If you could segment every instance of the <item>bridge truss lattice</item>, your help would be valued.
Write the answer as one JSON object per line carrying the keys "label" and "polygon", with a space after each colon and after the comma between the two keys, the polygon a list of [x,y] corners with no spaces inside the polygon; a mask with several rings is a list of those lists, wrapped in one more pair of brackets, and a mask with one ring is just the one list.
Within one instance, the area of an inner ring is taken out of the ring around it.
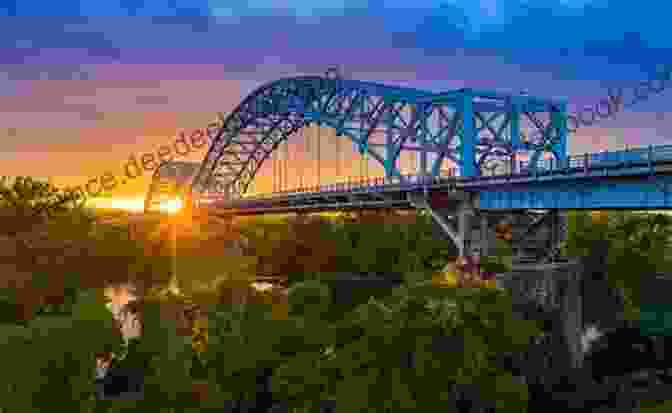
{"label": "bridge truss lattice", "polygon": [[335,77],[304,76],[277,80],[262,86],[251,93],[221,123],[218,129],[208,131],[212,138],[210,147],[191,186],[196,193],[213,193],[232,198],[242,197],[259,172],[262,165],[281,144],[301,128],[314,124],[335,129],[337,135],[350,140],[361,155],[366,154],[383,166],[387,180],[401,182],[404,178],[398,165],[402,150],[419,154],[418,175],[438,177],[445,163],[452,163],[463,177],[479,176],[498,163],[506,170],[521,153],[529,157],[531,168],[537,167],[539,158],[547,154],[562,164],[566,159],[567,126],[566,103],[524,95],[509,95],[495,92],[467,89],[438,93]]}

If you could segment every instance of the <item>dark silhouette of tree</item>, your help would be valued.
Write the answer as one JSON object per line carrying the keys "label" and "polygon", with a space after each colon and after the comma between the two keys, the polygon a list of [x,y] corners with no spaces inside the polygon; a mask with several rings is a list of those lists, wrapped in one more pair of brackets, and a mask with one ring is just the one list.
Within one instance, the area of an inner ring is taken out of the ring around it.
{"label": "dark silhouette of tree", "polygon": [[14,234],[22,230],[28,230],[34,225],[58,214],[70,211],[74,208],[83,207],[83,197],[80,193],[70,189],[60,189],[49,183],[36,180],[30,177],[22,177],[10,178],[4,175],[0,180],[0,206],[2,210],[3,223],[1,231],[10,234]]}

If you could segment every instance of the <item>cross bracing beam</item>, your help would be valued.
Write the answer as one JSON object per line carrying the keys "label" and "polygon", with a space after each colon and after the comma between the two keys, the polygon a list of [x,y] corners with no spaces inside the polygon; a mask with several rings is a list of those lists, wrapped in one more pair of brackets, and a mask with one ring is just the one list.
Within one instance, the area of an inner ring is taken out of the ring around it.
{"label": "cross bracing beam", "polygon": [[420,152],[419,173],[437,177],[447,164],[453,162],[463,176],[481,176],[486,163],[502,157],[514,158],[518,152],[530,153],[532,159],[538,159],[544,151],[564,161],[566,144],[566,119],[565,104],[528,96],[507,95],[499,93],[466,89],[438,94],[420,90],[361,81],[318,77],[294,77],[269,83],[252,92],[222,123],[219,130],[209,131],[213,141],[192,184],[197,192],[212,190],[212,176],[224,170],[234,176],[218,188],[243,196],[264,162],[281,143],[298,130],[313,123],[335,129],[338,135],[349,138],[362,154],[366,154],[384,167],[388,179],[404,180],[398,165],[402,151]]}

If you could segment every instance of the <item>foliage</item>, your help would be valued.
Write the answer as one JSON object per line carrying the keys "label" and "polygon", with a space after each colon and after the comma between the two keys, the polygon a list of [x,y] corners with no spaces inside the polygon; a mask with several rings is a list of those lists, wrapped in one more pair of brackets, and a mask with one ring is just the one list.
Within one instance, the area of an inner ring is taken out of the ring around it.
{"label": "foliage", "polygon": [[[6,264],[12,266],[14,272],[5,272],[5,284],[14,291],[15,305],[36,306],[31,312],[53,311],[46,307],[52,307],[54,311],[62,311],[62,307],[72,300],[74,293],[81,288],[101,288],[111,284],[124,283],[134,279],[145,285],[165,283],[170,261],[164,256],[145,255],[142,242],[130,240],[127,232],[105,224],[77,223],[74,213],[70,218],[54,218],[28,232],[23,232],[15,236],[0,240],[3,247],[12,248],[18,252]],[[70,227],[66,221],[71,221]]]}
{"label": "foliage", "polygon": [[669,400],[662,403],[656,404],[653,406],[641,407],[635,412],[640,413],[664,413],[672,411],[672,400]]}
{"label": "foliage", "polygon": [[359,217],[355,220],[342,218],[334,225],[338,242],[338,263],[343,272],[366,273],[390,273],[425,272],[430,273],[440,268],[446,261],[445,253],[448,245],[436,241],[432,234],[432,226],[431,217],[419,214],[405,215],[377,215]]}
{"label": "foliage", "polygon": [[614,271],[613,278],[617,285],[622,286],[632,293],[631,295],[634,305],[639,306],[641,302],[641,295],[639,290],[640,282],[632,277],[632,272],[648,276],[671,269],[670,262],[666,258],[670,250],[670,239],[672,239],[672,217],[665,215],[625,216],[621,214],[616,216],[613,225],[613,233],[610,238],[609,269],[621,269],[621,271]]}
{"label": "foliage", "polygon": [[81,194],[69,189],[60,189],[47,182],[42,182],[29,177],[21,177],[12,178],[3,175],[0,179],[0,207],[3,211],[3,232],[11,234],[30,229],[34,225],[54,216],[69,212],[83,206]]}
{"label": "foliage", "polygon": [[[262,300],[240,304],[221,304],[208,306],[208,342],[203,355],[206,371],[200,381],[208,390],[207,400],[198,401],[200,406],[221,406],[228,400],[255,400],[268,406],[275,400],[286,400],[290,406],[308,408],[316,406],[322,399],[335,398],[343,412],[374,406],[414,406],[424,410],[439,403],[448,407],[452,386],[475,386],[506,411],[521,411],[526,399],[525,388],[496,363],[496,354],[501,351],[520,351],[536,331],[533,325],[514,319],[509,299],[500,291],[476,289],[437,288],[426,284],[400,288],[390,297],[366,303],[335,321],[323,318],[332,304],[329,288],[314,279],[294,285],[289,292],[289,311],[281,318],[274,315],[274,303]],[[154,358],[151,377],[166,368],[162,363],[169,363],[176,378],[175,386],[163,390],[175,392],[169,399],[173,406],[194,406],[177,388],[189,388],[185,373],[195,361],[185,346],[176,344],[172,358]],[[158,319],[161,311],[157,306],[148,318],[154,320],[149,324],[169,326],[149,330],[143,336],[145,360],[174,337],[174,327]],[[263,401],[259,392],[259,380],[272,374],[272,396]],[[362,377],[379,378],[368,386]]]}
{"label": "foliage", "polygon": [[[493,361],[497,351],[514,351],[525,343],[531,328],[513,319],[505,296],[499,292],[476,289],[439,289],[426,285],[401,288],[392,296],[369,302],[335,320],[326,320],[324,314],[333,304],[329,288],[314,279],[291,287],[285,317],[277,317],[272,302],[229,303],[210,306],[207,321],[208,339],[202,357],[206,368],[197,387],[194,383],[194,365],[201,362],[194,355],[193,336],[183,333],[169,308],[185,303],[178,297],[148,298],[142,302],[143,338],[130,344],[121,366],[141,368],[145,373],[145,396],[139,401],[95,401],[90,381],[93,358],[79,360],[79,349],[90,355],[101,350],[116,351],[112,341],[81,340],[81,336],[101,338],[106,336],[95,329],[110,325],[94,321],[109,316],[95,301],[77,300],[70,315],[38,316],[29,322],[29,330],[7,326],[15,331],[30,331],[35,339],[31,352],[42,352],[44,357],[36,359],[34,369],[49,368],[50,404],[61,403],[71,411],[121,411],[156,412],[169,408],[185,411],[205,407],[221,408],[227,401],[258,398],[259,375],[273,375],[273,390],[276,398],[295,406],[310,407],[325,398],[336,398],[340,410],[359,410],[367,406],[380,410],[389,405],[413,407],[424,410],[437,405],[449,406],[453,386],[476,386],[486,398],[501,404],[505,411],[519,411],[525,400],[525,389]],[[29,403],[32,387],[24,387],[25,392],[14,395],[12,405],[18,411],[33,411]],[[193,396],[195,385],[200,395],[207,387],[207,398]],[[42,350],[58,340],[65,344]],[[19,348],[14,347],[2,354],[13,354]],[[25,369],[36,376],[37,370]],[[78,353],[68,353],[69,346]],[[74,372],[77,379],[67,379]],[[70,336],[60,333],[68,329]]]}
{"label": "foliage", "polygon": [[320,317],[326,313],[331,303],[331,293],[328,286],[316,280],[309,280],[295,285],[290,288],[288,292],[289,302],[289,314],[293,315],[297,315],[305,317]]}
{"label": "foliage", "polygon": [[274,221],[263,219],[245,223],[241,230],[242,235],[250,241],[252,253],[257,259],[256,274],[265,275],[283,275],[294,281],[299,281],[305,278],[306,274],[321,272],[329,272],[334,270],[334,258],[337,253],[337,245],[333,238],[332,229],[326,220],[319,218],[313,218],[304,220],[287,218],[280,221]]}
{"label": "foliage", "polygon": [[513,263],[513,252],[511,243],[501,239],[496,239],[492,253],[493,255],[481,257],[481,266],[483,267],[483,271],[496,274],[503,273],[511,271]]}
{"label": "foliage", "polygon": [[435,273],[432,279],[433,283],[440,286],[448,286],[497,288],[495,275],[504,272],[509,271],[510,267],[498,260],[498,258],[486,257],[458,257],[456,261],[448,263],[440,272]]}
{"label": "foliage", "polygon": [[166,256],[147,254],[145,248],[150,241],[146,238],[133,239],[127,222],[122,224],[106,222],[104,217],[85,207],[74,191],[57,189],[51,185],[28,178],[19,177],[12,181],[5,179],[0,183],[0,220],[3,224],[4,235],[0,235],[0,258],[3,275],[0,285],[0,305],[3,309],[2,322],[13,323],[25,323],[36,317],[49,314],[71,314],[77,292],[82,289],[100,288],[113,284],[136,280],[146,285],[166,282],[170,263]]}
{"label": "foliage", "polygon": [[285,275],[293,282],[302,280],[311,274],[321,273],[389,274],[424,273],[426,278],[447,263],[446,250],[447,244],[437,243],[432,234],[430,217],[419,215],[391,215],[386,216],[364,215],[355,219],[346,215],[333,218],[315,217],[288,218],[278,221],[262,219],[246,222],[240,232],[250,240],[254,255],[258,257],[257,274]]}
{"label": "foliage", "polygon": [[607,239],[609,230],[609,221],[595,219],[594,216],[586,212],[568,212],[567,232],[568,237],[564,246],[565,254],[569,256],[580,257],[588,256],[592,248],[597,241]]}
{"label": "foliage", "polygon": [[[286,361],[276,372],[274,379],[275,390],[281,393],[297,407],[310,408],[321,398],[336,398],[338,411],[393,411],[409,409],[420,411],[441,408],[449,410],[455,401],[451,394],[452,386],[476,385],[482,397],[502,405],[503,411],[522,411],[526,399],[525,388],[494,363],[496,353],[503,351],[521,351],[535,330],[533,325],[514,319],[506,296],[499,291],[462,288],[448,288],[438,289],[426,283],[411,287],[400,287],[393,296],[380,300],[373,300],[360,306],[342,320],[332,325],[323,337],[332,339],[330,346],[323,340],[317,348]],[[502,334],[503,330],[516,333]]]}
{"label": "foliage", "polygon": [[[169,297],[162,302],[149,300],[142,303],[143,335],[142,340],[133,340],[124,348],[118,328],[97,291],[93,290],[79,293],[71,314],[40,316],[30,320],[26,326],[0,325],[1,363],[16,374],[3,374],[0,378],[0,406],[10,412],[46,411],[55,406],[62,407],[74,412],[117,411],[160,412],[164,409],[175,408],[182,412],[197,407],[208,407],[194,398],[192,392],[192,366],[196,361],[190,335],[182,335],[176,320],[164,311],[173,303]],[[96,398],[93,376],[94,354],[114,352],[119,368],[141,370],[144,375],[144,395],[139,401],[103,401]]]}
{"label": "foliage", "polygon": [[[255,400],[257,396],[259,376],[265,371],[277,368],[284,359],[301,353],[304,348],[319,345],[319,341],[324,339],[325,325],[316,323],[300,323],[296,317],[281,319],[273,317],[271,306],[262,302],[244,305],[222,305],[210,307],[208,326],[209,341],[204,357],[207,363],[210,378],[214,379],[217,388],[222,389],[221,398],[232,400]],[[311,341],[303,340],[306,330],[312,332],[308,335]]]}
{"label": "foliage", "polygon": [[657,273],[669,272],[672,267],[670,260],[670,240],[672,236],[672,217],[661,214],[648,214],[621,212],[594,214],[577,212],[569,215],[568,230],[569,236],[566,247],[566,253],[571,256],[589,256],[600,242],[605,243],[604,249],[607,253],[606,262],[606,271],[610,284],[624,292],[626,303],[626,311],[630,318],[636,318],[643,299],[641,292],[643,281]]}
{"label": "foliage", "polygon": [[[421,282],[446,264],[445,249],[431,237],[431,223],[426,216],[368,216],[355,223],[345,217],[335,220],[297,218],[278,222],[256,222],[230,234],[249,238],[259,261],[218,254],[222,239],[184,227],[168,237],[165,231],[174,228],[170,222],[144,222],[138,232],[132,232],[127,225],[111,225],[82,210],[71,210],[70,215],[56,216],[5,242],[20,244],[26,256],[42,256],[40,263],[27,259],[20,265],[27,282],[2,290],[8,307],[32,306],[21,319],[24,325],[0,324],[4,361],[17,369],[17,376],[3,377],[1,403],[8,399],[9,411],[41,411],[60,402],[68,411],[196,411],[205,408],[221,409],[227,401],[260,399],[258,382],[272,376],[273,399],[284,400],[291,406],[313,409],[321,399],[336,399],[339,411],[384,410],[454,408],[456,394],[472,389],[505,412],[525,410],[526,390],[498,361],[497,353],[522,351],[536,330],[534,325],[515,319],[507,294],[496,289],[444,286]],[[221,299],[190,325],[176,314],[191,304],[183,297],[148,293],[139,304],[143,328],[142,340],[132,342],[123,350],[118,332],[96,288],[112,282],[138,281],[145,287],[166,285],[169,274],[178,274],[192,299],[209,289],[249,291],[249,274],[260,270],[288,275],[294,280],[287,297],[251,293],[246,302]],[[119,353],[121,366],[140,369],[145,373],[145,395],[141,401],[96,401],[92,382],[93,354],[103,351]],[[339,306],[328,278],[313,275],[327,272],[410,273],[415,281],[384,295],[359,304],[353,311]],[[48,297],[61,294],[70,297],[61,303],[49,303]],[[33,397],[39,392],[48,392],[50,397]],[[58,256],[72,257],[59,262]],[[257,402],[272,403],[272,398]],[[19,359],[13,355],[30,354]]]}
{"label": "foliage", "polygon": [[195,230],[189,234],[179,238],[175,243],[173,270],[179,279],[181,290],[187,295],[205,294],[217,290],[223,284],[230,283],[237,280],[249,282],[253,279],[258,260],[255,256],[244,255],[230,246],[235,243],[228,238],[235,234],[228,234],[226,238],[197,233]]}
{"label": "foliage", "polygon": [[121,338],[116,329],[110,312],[106,310],[100,296],[90,291],[80,293],[71,315],[41,316],[32,320],[24,326],[8,324],[0,324],[0,355],[4,373],[0,377],[0,406],[11,412],[35,412],[51,410],[55,405],[71,411],[89,411],[95,401],[93,384],[91,380],[95,354],[101,351],[119,351],[122,343]]}
{"label": "foliage", "polygon": [[187,408],[194,404],[190,394],[191,379],[190,372],[194,358],[190,334],[184,334],[178,326],[178,321],[163,310],[172,303],[169,297],[168,301],[148,300],[142,303],[143,334],[142,339],[134,343],[133,350],[127,357],[130,364],[134,363],[136,367],[144,368],[144,375],[145,389],[143,399],[133,404],[133,411],[157,411],[161,408]]}

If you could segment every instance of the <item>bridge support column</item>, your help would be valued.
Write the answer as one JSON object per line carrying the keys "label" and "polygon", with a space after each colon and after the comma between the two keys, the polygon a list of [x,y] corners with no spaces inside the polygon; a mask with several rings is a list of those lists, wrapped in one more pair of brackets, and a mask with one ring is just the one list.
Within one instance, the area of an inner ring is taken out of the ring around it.
{"label": "bridge support column", "polygon": [[459,256],[472,255],[473,239],[472,235],[474,220],[476,212],[470,199],[465,199],[456,200],[451,208],[434,208],[428,201],[424,194],[417,194],[409,193],[408,196],[410,202],[415,208],[422,209],[428,212],[442,231],[456,245]]}
{"label": "bridge support column", "polygon": [[551,240],[552,244],[551,246],[550,257],[554,258],[559,256],[561,247],[567,238],[567,215],[566,211],[556,210],[551,211],[552,216],[551,229]]}
{"label": "bridge support column", "polygon": [[480,250],[481,256],[490,256],[492,249],[491,240],[489,228],[489,223],[488,216],[484,213],[480,213]]}
{"label": "bridge support column", "polygon": [[471,255],[471,251],[473,247],[473,238],[472,229],[475,216],[475,212],[472,206],[467,202],[460,202],[457,211],[458,228],[459,235],[462,241],[462,246],[459,248],[460,256]]}
{"label": "bridge support column", "polygon": [[426,207],[418,207],[419,209],[423,209],[429,212],[435,223],[440,227],[444,234],[448,236],[451,239],[458,250],[459,255],[463,255],[465,250],[465,240],[461,235],[458,227],[451,222],[450,222],[448,217],[433,208],[428,203]]}
{"label": "bridge support column", "polygon": [[475,255],[488,256],[494,253],[493,249],[496,236],[495,225],[501,223],[509,223],[512,233],[511,244],[515,260],[528,262],[532,261],[545,262],[551,261],[559,256],[561,243],[566,239],[566,213],[562,211],[547,211],[543,213],[536,212],[508,211],[495,212],[476,209],[473,202],[465,196],[450,195],[454,198],[438,206],[434,203],[430,204],[423,194],[408,194],[409,200],[415,208],[426,210],[440,229],[441,234],[451,240],[457,248],[459,255]]}

